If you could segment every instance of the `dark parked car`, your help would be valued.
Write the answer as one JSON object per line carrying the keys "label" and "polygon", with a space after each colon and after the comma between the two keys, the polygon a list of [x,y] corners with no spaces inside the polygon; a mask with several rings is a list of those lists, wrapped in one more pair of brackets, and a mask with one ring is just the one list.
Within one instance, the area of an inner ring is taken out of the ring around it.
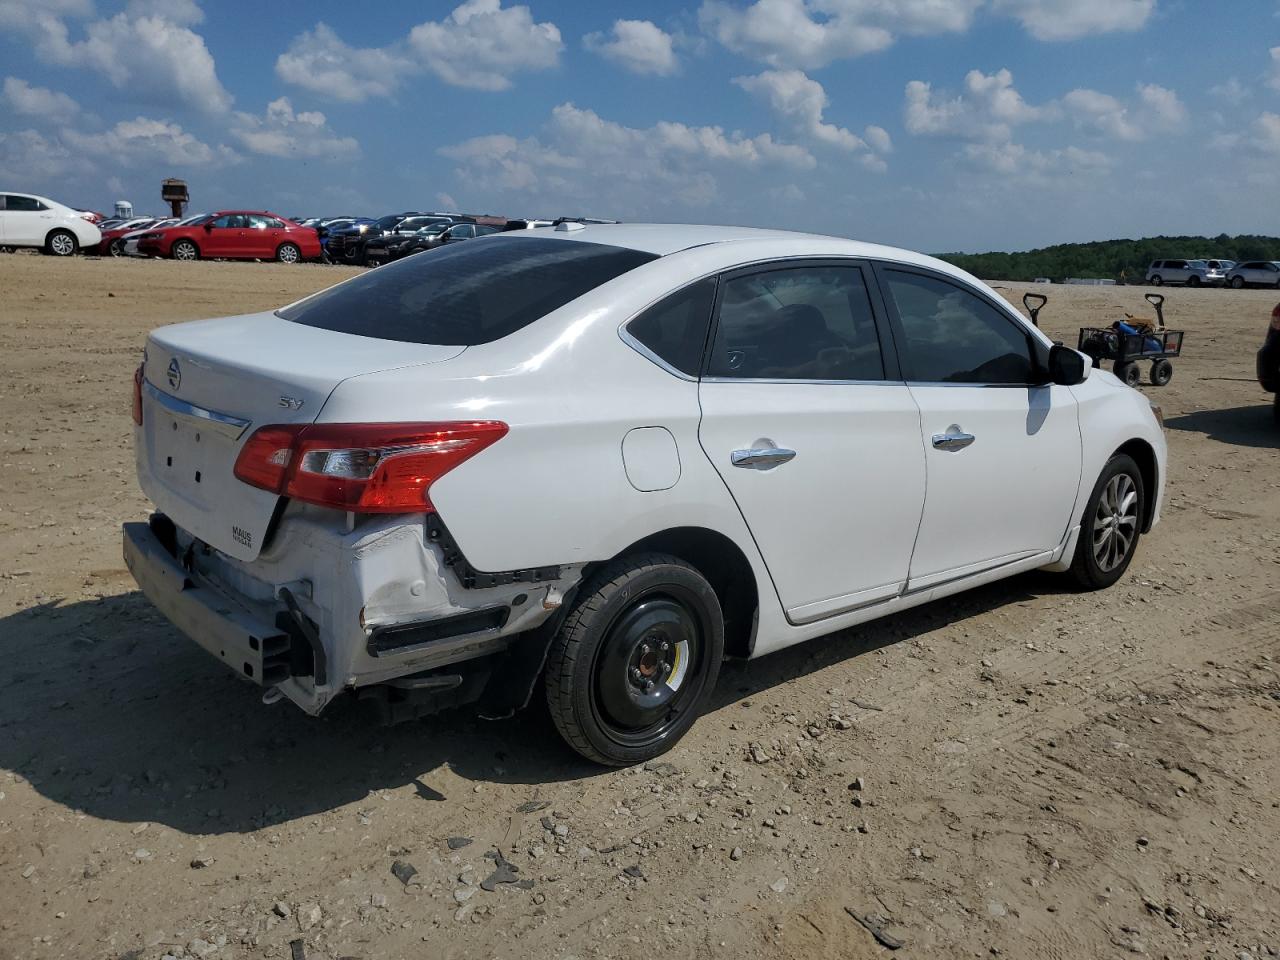
{"label": "dark parked car", "polygon": [[326,239],[326,252],[333,262],[360,265],[366,264],[365,246],[368,241],[388,234],[407,218],[426,215],[416,211],[410,211],[385,216],[371,222],[361,222],[338,228],[331,228]]}
{"label": "dark parked car", "polygon": [[[432,249],[445,243],[444,235],[454,227],[473,227],[477,226],[468,218],[431,215],[408,218],[393,230],[366,241],[364,250],[366,262],[371,265],[386,263],[423,250]],[[465,234],[478,235],[466,229],[459,229],[457,239],[469,238]],[[479,228],[485,233],[495,232],[497,228],[486,227]]]}
{"label": "dark parked car", "polygon": [[1277,423],[1280,423],[1280,304],[1277,304],[1272,313],[1269,327],[1263,346],[1257,354],[1257,378],[1262,388],[1275,395],[1273,407]]}

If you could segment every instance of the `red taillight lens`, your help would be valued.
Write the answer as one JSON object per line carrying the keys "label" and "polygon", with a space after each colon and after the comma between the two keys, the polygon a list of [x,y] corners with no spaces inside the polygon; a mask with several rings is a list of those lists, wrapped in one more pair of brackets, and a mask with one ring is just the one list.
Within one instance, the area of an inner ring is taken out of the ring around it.
{"label": "red taillight lens", "polygon": [[1270,329],[1274,331],[1280,331],[1280,304],[1278,304],[1273,310],[1271,316]]}
{"label": "red taillight lens", "polygon": [[139,365],[134,372],[133,381],[132,404],[132,416],[133,422],[137,425],[143,424],[142,401],[142,387],[144,380],[144,369],[143,365]]}
{"label": "red taillight lens", "polygon": [[361,513],[419,513],[434,510],[427,493],[432,482],[503,437],[509,429],[505,423],[492,421],[482,422],[276,425],[260,428],[247,440],[236,462],[235,475],[246,483],[310,503]]}
{"label": "red taillight lens", "polygon": [[293,457],[293,445],[306,425],[273,425],[260,428],[252,434],[240,451],[234,469],[235,477],[248,484],[277,493],[283,492],[287,477],[288,469]]}

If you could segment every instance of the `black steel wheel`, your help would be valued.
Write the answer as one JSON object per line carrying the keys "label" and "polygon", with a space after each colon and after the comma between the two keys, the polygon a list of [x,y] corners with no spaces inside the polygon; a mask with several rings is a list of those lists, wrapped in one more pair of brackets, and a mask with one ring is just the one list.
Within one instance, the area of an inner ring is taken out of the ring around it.
{"label": "black steel wheel", "polygon": [[585,584],[550,648],[544,680],[548,704],[557,729],[574,750],[596,763],[620,766],[647,761],[671,748],[691,727],[714,685],[723,655],[723,616],[713,588],[696,569],[671,555],[647,554],[610,563]]}
{"label": "black steel wheel", "polygon": [[1145,489],[1141,472],[1134,460],[1126,454],[1116,454],[1107,464],[1097,482],[1086,505],[1071,567],[1071,573],[1079,585],[1087,589],[1101,589],[1113,585],[1124,574],[1136,551],[1142,528],[1145,508]]}
{"label": "black steel wheel", "polygon": [[1160,286],[1163,284],[1163,280],[1160,275],[1156,275],[1150,278],[1150,283],[1155,286]]}
{"label": "black steel wheel", "polygon": [[1156,359],[1152,364],[1149,374],[1150,383],[1156,386],[1165,386],[1171,381],[1173,374],[1173,365],[1168,359]]}

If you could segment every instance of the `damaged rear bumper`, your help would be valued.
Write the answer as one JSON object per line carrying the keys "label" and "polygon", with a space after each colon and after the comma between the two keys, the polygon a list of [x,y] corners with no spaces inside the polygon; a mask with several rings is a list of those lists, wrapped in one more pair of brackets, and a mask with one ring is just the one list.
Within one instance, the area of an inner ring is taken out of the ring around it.
{"label": "damaged rear bumper", "polygon": [[196,580],[166,548],[148,523],[123,524],[123,555],[125,563],[144,594],[183,633],[247,680],[263,686],[274,686],[289,679],[291,641],[288,634],[256,616],[254,612]]}
{"label": "damaged rear bumper", "polygon": [[521,644],[559,608],[563,592],[577,582],[579,568],[554,568],[555,580],[530,583],[489,576],[483,585],[463,562],[446,563],[447,547],[430,537],[421,519],[378,518],[352,530],[322,513],[304,511],[284,517],[268,549],[250,563],[220,553],[156,514],[149,523],[124,524],[123,558],[143,592],[177,628],[247,681],[278,690],[309,714],[316,714],[343,689],[358,689],[363,695],[392,690],[394,698],[428,700],[437,693],[445,706],[477,697],[500,658],[525,659],[510,647]]}

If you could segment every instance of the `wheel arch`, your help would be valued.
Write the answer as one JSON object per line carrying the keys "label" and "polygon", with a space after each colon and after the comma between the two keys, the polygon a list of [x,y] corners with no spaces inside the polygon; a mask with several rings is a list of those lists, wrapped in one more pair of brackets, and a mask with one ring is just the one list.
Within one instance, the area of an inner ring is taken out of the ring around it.
{"label": "wheel arch", "polygon": [[56,234],[64,233],[72,237],[77,251],[83,249],[83,245],[74,230],[69,227],[62,225],[58,225],[49,229],[42,244],[42,249],[48,250],[50,246],[52,239]]}
{"label": "wheel arch", "polygon": [[1141,474],[1145,494],[1143,508],[1142,533],[1150,532],[1154,519],[1159,478],[1159,466],[1157,457],[1153,447],[1145,440],[1138,437],[1126,441],[1112,455],[1127,455],[1133,459],[1138,466]]}
{"label": "wheel arch", "polygon": [[703,527],[681,526],[651,534],[621,550],[611,560],[638,553],[658,552],[672,555],[696,568],[710,583],[719,601],[724,619],[726,656],[748,659],[754,647],[759,605],[758,587],[752,565],[742,550],[729,536]]}

